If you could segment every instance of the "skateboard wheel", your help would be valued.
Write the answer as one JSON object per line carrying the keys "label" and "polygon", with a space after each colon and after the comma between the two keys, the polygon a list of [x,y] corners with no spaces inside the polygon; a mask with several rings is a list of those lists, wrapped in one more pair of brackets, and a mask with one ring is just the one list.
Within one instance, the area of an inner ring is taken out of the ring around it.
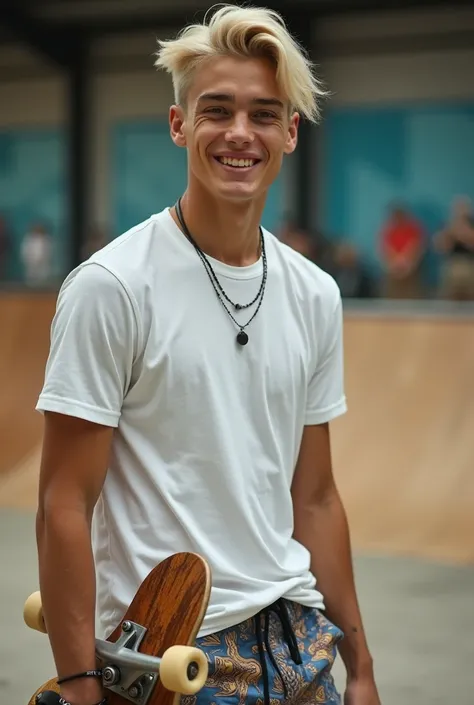
{"label": "skateboard wheel", "polygon": [[198,648],[176,645],[169,648],[165,651],[161,660],[159,671],[160,680],[165,688],[171,691],[185,695],[189,695],[197,693],[205,684],[208,674],[208,662],[203,652]]}
{"label": "skateboard wheel", "polygon": [[60,694],[55,691],[44,691],[36,696],[35,701],[36,705],[59,705],[60,701]]}
{"label": "skateboard wheel", "polygon": [[[58,705],[59,701],[59,694],[60,690],[56,679],[50,679],[33,694],[28,703],[28,705]],[[53,700],[54,694],[56,694],[56,701]]]}
{"label": "skateboard wheel", "polygon": [[43,633],[47,633],[46,627],[43,616],[42,608],[42,604],[40,592],[35,592],[29,596],[25,603],[23,613],[24,621],[27,626],[32,629]]}

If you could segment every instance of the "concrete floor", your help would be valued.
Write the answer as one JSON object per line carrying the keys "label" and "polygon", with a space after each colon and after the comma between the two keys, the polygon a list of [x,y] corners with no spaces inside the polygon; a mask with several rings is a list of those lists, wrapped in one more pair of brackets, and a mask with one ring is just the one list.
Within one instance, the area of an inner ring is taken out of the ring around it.
{"label": "concrete floor", "polygon": [[[474,567],[455,567],[438,565],[411,559],[357,556],[355,561],[358,589],[370,644],[375,659],[377,679],[383,705],[473,705],[474,698]],[[1,567],[0,622],[4,636],[0,643],[0,705],[25,705],[35,689],[54,673],[47,637],[27,629],[22,620],[23,601],[37,586],[36,554],[33,513],[1,509],[0,514],[0,563]],[[336,679],[341,689],[345,681],[340,662],[335,669]]]}

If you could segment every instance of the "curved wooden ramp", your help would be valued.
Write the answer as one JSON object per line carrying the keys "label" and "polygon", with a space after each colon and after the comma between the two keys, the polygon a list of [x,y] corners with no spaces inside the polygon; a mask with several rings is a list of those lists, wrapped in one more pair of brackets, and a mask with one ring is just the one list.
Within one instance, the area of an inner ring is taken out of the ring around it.
{"label": "curved wooden ramp", "polygon": [[35,411],[35,405],[43,383],[44,369],[49,347],[50,327],[55,308],[56,294],[34,294],[16,295],[2,294],[0,298],[0,338],[2,342],[0,346],[0,476],[22,463],[34,450],[41,440],[42,422],[40,415]]}
{"label": "curved wooden ramp", "polygon": [[382,553],[390,552],[465,562],[474,562],[474,321],[386,320],[347,317],[345,323],[347,414],[333,424],[333,455],[337,481],[347,509],[354,547]]}
{"label": "curved wooden ramp", "polygon": [[[345,316],[346,385],[349,412],[332,425],[333,453],[336,478],[348,512],[354,549],[365,551],[423,556],[444,560],[474,563],[474,321],[400,320]],[[0,407],[0,506],[35,508],[36,502],[42,422],[34,408],[42,383],[49,342],[50,323],[54,312],[55,296],[0,299],[0,327],[9,333],[6,345],[0,347],[0,383],[2,391]]]}
{"label": "curved wooden ramp", "polygon": [[8,472],[0,475],[0,508],[5,507],[20,509],[27,509],[36,508],[37,504],[41,447],[40,443],[27,457],[23,462],[14,467]]}

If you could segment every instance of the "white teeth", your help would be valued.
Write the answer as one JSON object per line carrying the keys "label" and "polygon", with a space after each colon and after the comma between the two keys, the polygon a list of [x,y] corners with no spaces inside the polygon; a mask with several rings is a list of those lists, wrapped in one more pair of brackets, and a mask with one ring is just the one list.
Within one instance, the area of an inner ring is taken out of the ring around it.
{"label": "white teeth", "polygon": [[225,157],[218,157],[219,161],[225,165],[227,165],[240,168],[245,167],[250,167],[255,164],[255,160],[251,159],[240,159]]}

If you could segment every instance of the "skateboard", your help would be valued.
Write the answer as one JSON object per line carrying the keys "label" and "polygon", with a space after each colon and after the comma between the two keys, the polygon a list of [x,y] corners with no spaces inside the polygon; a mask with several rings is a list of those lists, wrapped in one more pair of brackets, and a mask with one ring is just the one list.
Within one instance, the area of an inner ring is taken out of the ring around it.
{"label": "skateboard", "polygon": [[[107,640],[96,639],[97,666],[101,669],[104,691],[110,705],[178,705],[181,695],[194,694],[204,686],[208,673],[208,664],[205,654],[193,645],[207,609],[211,587],[210,569],[204,558],[192,553],[177,553],[166,559],[153,569],[140,586],[123,619]],[[47,627],[42,613],[40,592],[35,592],[26,600],[23,615],[26,626],[47,634]],[[59,687],[55,677],[40,687],[32,696],[28,705],[56,705],[59,701]]]}

